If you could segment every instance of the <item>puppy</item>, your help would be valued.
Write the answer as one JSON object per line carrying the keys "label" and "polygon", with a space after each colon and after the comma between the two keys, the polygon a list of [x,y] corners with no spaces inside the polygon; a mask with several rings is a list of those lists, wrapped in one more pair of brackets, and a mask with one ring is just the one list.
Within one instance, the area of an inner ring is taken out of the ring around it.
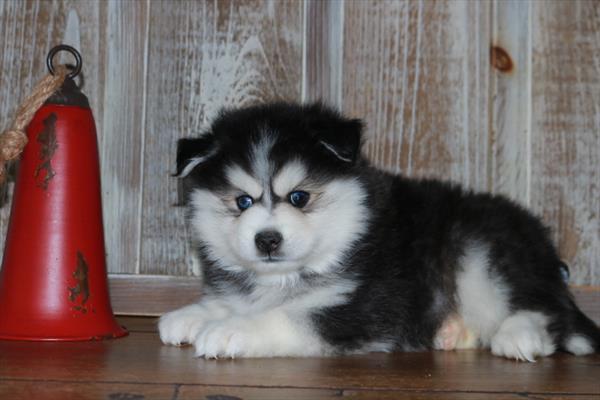
{"label": "puppy", "polygon": [[600,329],[578,309],[561,275],[561,263],[541,221],[504,197],[468,192],[458,186],[433,180],[412,180],[377,170],[360,154],[362,121],[346,118],[321,104],[303,105],[278,103],[222,112],[201,137],[179,140],[176,173],[183,179],[194,246],[203,267],[204,294],[200,301],[164,315],[159,322],[160,337],[165,344],[193,343],[197,355],[209,358],[228,357],[318,356],[357,353],[488,347],[495,355],[530,361],[562,349],[578,356],[600,351]]}

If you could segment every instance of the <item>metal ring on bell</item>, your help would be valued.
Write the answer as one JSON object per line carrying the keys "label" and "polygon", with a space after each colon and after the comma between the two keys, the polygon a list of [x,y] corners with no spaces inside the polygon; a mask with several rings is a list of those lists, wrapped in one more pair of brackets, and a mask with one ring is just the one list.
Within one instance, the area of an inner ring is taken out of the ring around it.
{"label": "metal ring on bell", "polygon": [[55,70],[53,64],[53,59],[56,54],[61,51],[66,51],[70,53],[75,57],[76,63],[73,69],[67,76],[72,79],[80,73],[82,66],[82,58],[80,54],[76,49],[68,45],[63,44],[53,47],[49,52],[46,61],[47,67],[49,71],[53,76]]}

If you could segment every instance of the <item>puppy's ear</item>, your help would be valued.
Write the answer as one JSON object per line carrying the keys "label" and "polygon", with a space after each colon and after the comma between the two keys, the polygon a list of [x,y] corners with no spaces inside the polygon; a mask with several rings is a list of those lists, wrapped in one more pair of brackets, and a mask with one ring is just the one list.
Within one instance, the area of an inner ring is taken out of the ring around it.
{"label": "puppy's ear", "polygon": [[177,152],[177,171],[174,176],[182,178],[187,176],[195,167],[206,161],[216,153],[216,147],[212,135],[206,135],[199,138],[183,138],[178,141]]}
{"label": "puppy's ear", "polygon": [[358,158],[360,150],[361,140],[361,136],[363,125],[362,121],[358,119],[352,119],[350,120],[344,120],[336,124],[321,132],[319,136],[319,145],[342,162],[354,164]]}

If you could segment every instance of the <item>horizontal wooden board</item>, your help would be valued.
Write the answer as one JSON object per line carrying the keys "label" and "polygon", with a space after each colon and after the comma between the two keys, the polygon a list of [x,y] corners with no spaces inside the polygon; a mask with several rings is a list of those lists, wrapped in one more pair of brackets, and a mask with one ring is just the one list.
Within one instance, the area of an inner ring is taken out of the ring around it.
{"label": "horizontal wooden board", "polygon": [[201,279],[192,277],[182,277],[110,274],[109,278],[110,294],[114,313],[122,315],[138,315],[155,316],[191,303],[198,300],[201,295]]}
{"label": "horizontal wooden board", "polygon": [[508,393],[472,392],[455,392],[449,391],[443,392],[425,391],[355,390],[293,389],[289,388],[271,388],[215,386],[182,385],[179,389],[177,400],[205,399],[210,400],[288,400],[313,400],[330,399],[367,400],[477,400],[484,398],[492,398],[496,400],[514,400],[530,398],[540,400],[576,399],[585,400],[591,400],[597,398],[593,395],[564,395],[538,394]]}
{"label": "horizontal wooden board", "polygon": [[514,400],[530,398],[540,400],[589,400],[596,399],[597,395],[552,394],[538,393],[532,394],[512,393],[466,392],[401,391],[379,390],[342,390],[320,389],[277,388],[199,385],[183,385],[138,383],[132,384],[85,382],[59,382],[0,379],[0,397],[9,399],[39,398],[42,392],[44,400],[66,400],[95,399],[122,400],[200,400],[304,400],[343,399],[366,400],[476,400],[493,396],[493,400]]}
{"label": "horizontal wooden board", "polygon": [[[111,274],[109,277],[110,291],[113,309],[117,315],[137,315],[156,316],[191,303],[198,300],[201,296],[201,289],[202,283],[199,278],[187,277],[143,276]],[[600,287],[584,286],[575,286],[571,288],[577,302],[582,310],[600,325]]]}
{"label": "horizontal wooden board", "polygon": [[596,398],[596,395],[553,394],[539,393],[500,393],[478,392],[468,391],[470,392],[441,392],[419,391],[410,392],[388,391],[342,391],[343,398],[362,400],[451,400],[479,400],[483,399],[504,400],[530,399],[541,400],[591,400]]}
{"label": "horizontal wooden board", "polygon": [[0,399],[29,399],[62,400],[100,399],[117,400],[147,400],[151,399],[162,400],[175,399],[177,386],[172,384],[153,385],[149,384],[133,384],[86,382],[59,382],[47,381],[39,379],[29,381],[25,380],[5,380],[0,378]]}
{"label": "horizontal wooden board", "polygon": [[157,328],[158,318],[154,317],[138,316],[125,316],[121,315],[117,317],[120,324],[126,327],[129,333],[136,332],[157,332]]}
{"label": "horizontal wooden board", "polygon": [[170,385],[181,384],[247,387],[343,390],[429,391],[436,392],[487,392],[494,395],[505,393],[592,394],[598,393],[597,369],[600,365],[600,356],[577,357],[565,354],[540,359],[535,363],[518,362],[493,356],[488,351],[475,351],[404,353],[386,354],[376,353],[360,356],[321,358],[287,358],[265,359],[208,360],[196,358],[192,347],[175,347],[162,345],[156,333],[134,332],[127,337],[108,341],[63,343],[0,341],[0,380],[40,380],[64,382]]}

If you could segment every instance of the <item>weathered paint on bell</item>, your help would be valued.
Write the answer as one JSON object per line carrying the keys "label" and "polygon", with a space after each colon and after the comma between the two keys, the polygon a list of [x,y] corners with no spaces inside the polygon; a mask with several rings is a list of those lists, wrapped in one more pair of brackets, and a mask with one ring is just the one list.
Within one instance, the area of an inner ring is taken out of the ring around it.
{"label": "weathered paint on bell", "polygon": [[108,291],[102,216],[100,178],[97,139],[94,120],[86,98],[77,88],[71,79],[67,79],[62,89],[38,110],[27,130],[29,140],[21,159],[17,176],[2,268],[0,272],[0,339],[35,340],[93,340],[123,336],[128,333],[116,323],[112,311]]}

